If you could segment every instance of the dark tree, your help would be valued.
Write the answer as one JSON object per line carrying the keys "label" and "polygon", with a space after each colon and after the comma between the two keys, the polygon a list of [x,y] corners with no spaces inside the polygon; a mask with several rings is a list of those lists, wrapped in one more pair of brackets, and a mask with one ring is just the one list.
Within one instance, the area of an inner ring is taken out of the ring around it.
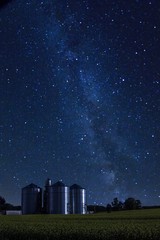
{"label": "dark tree", "polygon": [[140,200],[136,200],[136,208],[138,209],[142,208],[142,205]]}
{"label": "dark tree", "polygon": [[117,197],[115,199],[114,197],[112,204],[113,210],[121,210],[123,207],[123,203],[120,201],[119,201]]}
{"label": "dark tree", "polygon": [[88,205],[87,207],[87,211],[96,213],[99,212],[105,212],[106,211],[106,207],[102,206],[94,205]]}
{"label": "dark tree", "polygon": [[121,210],[122,210],[124,206],[124,203],[120,201],[119,200],[118,209]]}
{"label": "dark tree", "polygon": [[133,198],[130,198],[126,199],[124,203],[125,209],[130,210],[136,209],[140,209],[141,208],[141,204],[140,200],[137,200]]}
{"label": "dark tree", "polygon": [[112,208],[111,204],[107,204],[106,209],[109,214],[112,210]]}
{"label": "dark tree", "polygon": [[112,203],[111,203],[114,210],[118,210],[119,205],[119,201],[117,197],[115,198],[114,198]]}
{"label": "dark tree", "polygon": [[5,203],[3,207],[3,210],[14,210],[14,206],[13,205],[9,203]]}
{"label": "dark tree", "polygon": [[0,211],[3,210],[4,210],[5,204],[6,202],[4,198],[0,196]]}
{"label": "dark tree", "polygon": [[3,206],[6,202],[4,198],[0,196],[0,206]]}

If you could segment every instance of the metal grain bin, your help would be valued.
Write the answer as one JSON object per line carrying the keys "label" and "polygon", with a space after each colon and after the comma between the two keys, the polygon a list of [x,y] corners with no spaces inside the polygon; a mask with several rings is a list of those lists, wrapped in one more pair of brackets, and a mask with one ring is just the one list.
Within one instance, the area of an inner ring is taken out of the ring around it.
{"label": "metal grain bin", "polygon": [[57,214],[68,214],[70,213],[69,196],[69,187],[68,187],[63,183],[60,181],[58,181],[58,182],[52,185],[51,188],[50,192],[51,196],[51,201],[52,201],[50,205],[50,213]]}
{"label": "metal grain bin", "polygon": [[73,214],[86,214],[87,209],[86,202],[86,190],[80,186],[76,184],[75,184],[70,187],[70,213]]}
{"label": "metal grain bin", "polygon": [[22,189],[22,194],[21,198],[22,204],[22,214],[36,214],[41,212],[42,204],[42,189],[33,183],[23,188]]}
{"label": "metal grain bin", "polygon": [[48,178],[45,183],[44,197],[43,201],[44,213],[50,214],[51,212],[51,211],[52,205],[51,207],[53,200],[52,188],[51,186],[52,184],[51,179]]}

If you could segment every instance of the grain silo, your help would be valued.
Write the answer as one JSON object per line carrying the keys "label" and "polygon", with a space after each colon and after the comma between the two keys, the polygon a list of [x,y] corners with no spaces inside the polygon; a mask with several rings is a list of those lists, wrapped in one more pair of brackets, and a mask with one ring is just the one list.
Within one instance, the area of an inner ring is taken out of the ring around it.
{"label": "grain silo", "polygon": [[58,182],[52,185],[50,191],[52,198],[52,204],[50,206],[50,213],[57,214],[68,214],[70,213],[69,196],[69,187],[65,185],[65,184],[60,181],[58,181]]}
{"label": "grain silo", "polygon": [[22,214],[36,214],[41,212],[42,204],[42,189],[33,183],[23,188],[22,189]]}
{"label": "grain silo", "polygon": [[80,186],[76,184],[75,184],[70,187],[70,213],[73,214],[86,214],[87,209],[86,202],[86,190]]}
{"label": "grain silo", "polygon": [[51,179],[48,178],[45,183],[45,186],[43,202],[44,213],[48,213],[46,214],[52,213],[50,212],[51,210],[51,205],[53,201],[51,191],[51,187],[52,183]]}

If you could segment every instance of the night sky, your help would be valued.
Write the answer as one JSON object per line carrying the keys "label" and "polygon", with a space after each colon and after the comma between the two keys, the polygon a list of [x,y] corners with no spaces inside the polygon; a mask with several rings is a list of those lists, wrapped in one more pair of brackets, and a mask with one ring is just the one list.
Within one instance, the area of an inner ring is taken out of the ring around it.
{"label": "night sky", "polygon": [[0,146],[0,195],[13,204],[20,204],[21,188],[32,182],[42,187],[49,176],[54,182],[61,180],[69,186],[75,183],[82,185],[87,191],[87,198],[88,204],[108,204],[116,197],[123,201],[128,197],[140,199],[143,205],[160,204],[160,2],[155,0],[112,0],[29,0],[23,1],[13,0],[0,10],[0,97],[1,101],[0,124],[1,141]]}

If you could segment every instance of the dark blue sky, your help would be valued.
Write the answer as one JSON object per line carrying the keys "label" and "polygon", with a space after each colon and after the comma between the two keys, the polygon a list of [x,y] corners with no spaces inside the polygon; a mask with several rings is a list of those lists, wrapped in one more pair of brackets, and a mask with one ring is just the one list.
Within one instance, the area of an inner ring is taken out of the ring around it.
{"label": "dark blue sky", "polygon": [[68,185],[78,183],[87,189],[87,195],[88,203],[106,204],[116,197],[123,201],[126,197],[134,197],[141,200],[143,204],[160,204],[160,99],[160,5],[159,1],[137,0],[130,1],[90,0],[70,0],[22,1],[14,0],[0,10],[0,67],[1,79],[0,85],[1,109],[0,127],[1,131],[0,160],[0,194],[9,202],[19,205],[21,188],[32,182],[43,187],[45,179],[49,177],[55,182],[61,179]]}

